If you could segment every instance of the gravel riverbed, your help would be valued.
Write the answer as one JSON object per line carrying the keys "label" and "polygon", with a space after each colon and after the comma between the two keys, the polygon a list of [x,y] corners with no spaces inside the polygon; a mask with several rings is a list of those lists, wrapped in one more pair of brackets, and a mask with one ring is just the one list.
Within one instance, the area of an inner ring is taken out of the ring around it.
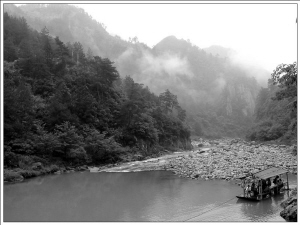
{"label": "gravel riverbed", "polygon": [[247,175],[251,173],[255,173],[270,167],[279,167],[287,170],[291,173],[297,173],[297,157],[293,155],[293,150],[297,146],[290,146],[270,144],[257,144],[254,142],[248,142],[241,140],[228,140],[224,139],[222,140],[218,140],[211,142],[212,146],[208,142],[194,141],[192,143],[195,148],[199,145],[203,145],[202,148],[195,149],[192,153],[186,156],[179,156],[171,160],[166,164],[165,169],[174,171],[178,175],[190,178],[215,179],[223,179],[230,180]]}
{"label": "gravel riverbed", "polygon": [[175,153],[157,158],[126,163],[110,168],[90,168],[90,172],[131,172],[155,170],[169,170],[180,176],[195,179],[222,179],[231,180],[272,167],[279,167],[287,170],[291,173],[297,173],[297,156],[293,155],[293,150],[297,146],[292,146],[269,144],[258,144],[254,142],[249,142],[239,139],[223,139],[211,141],[207,141],[201,139],[192,141],[194,148],[192,151]]}

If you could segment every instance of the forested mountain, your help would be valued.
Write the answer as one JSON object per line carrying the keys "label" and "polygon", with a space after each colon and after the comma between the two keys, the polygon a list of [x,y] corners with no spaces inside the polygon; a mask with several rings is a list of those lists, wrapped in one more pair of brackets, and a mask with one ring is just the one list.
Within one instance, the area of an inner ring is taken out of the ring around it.
{"label": "forested mountain", "polygon": [[254,78],[246,70],[231,63],[230,59],[213,55],[185,40],[179,39],[173,36],[167,37],[160,42],[151,49],[136,38],[126,41],[108,34],[104,25],[94,20],[81,9],[73,6],[52,4],[48,5],[31,4],[17,7],[11,5],[4,10],[13,15],[23,15],[31,27],[41,31],[46,25],[50,36],[58,36],[64,42],[79,42],[87,56],[98,55],[102,57],[106,57],[115,62],[116,68],[119,72],[121,77],[131,76],[135,82],[145,84],[157,95],[168,89],[177,96],[178,101],[187,112],[187,118],[192,134],[210,137],[233,136],[243,136],[251,123],[254,110],[254,102],[260,87]]}
{"label": "forested mountain", "polygon": [[255,118],[254,124],[248,132],[247,137],[248,139],[262,141],[279,140],[290,143],[297,141],[297,65],[296,62],[290,65],[282,64],[277,67],[272,74],[267,88],[261,88],[256,101],[255,112],[254,116]]}
{"label": "forested mountain", "polygon": [[201,49],[188,41],[171,36],[164,38],[152,48],[138,41],[136,37],[126,41],[117,36],[110,35],[105,29],[105,25],[94,20],[80,8],[64,4],[41,5],[37,4],[23,5],[19,7],[6,4],[3,10],[12,15],[23,16],[31,27],[39,31],[46,27],[51,37],[57,36],[70,50],[71,55],[78,63],[78,47],[88,59],[98,54],[101,58],[107,58],[111,60],[122,78],[129,76],[136,82],[148,87],[157,95],[168,90],[176,96],[181,107],[186,110],[186,121],[192,134],[205,137],[244,137],[248,129],[254,121],[255,106],[256,98],[261,88],[254,77],[264,77],[266,72],[257,67],[250,70],[233,62],[229,56],[233,54],[233,50],[219,46],[212,46],[205,49]]}
{"label": "forested mountain", "polygon": [[93,19],[82,9],[66,4],[28,4],[17,7],[12,4],[5,4],[4,11],[9,13],[11,15],[24,17],[32,28],[39,31],[45,27],[49,30],[49,35],[58,36],[64,43],[71,42],[69,43],[80,42],[86,51],[90,48],[92,54],[108,58],[113,59],[123,52],[127,47],[131,45],[129,42],[123,40],[117,36],[111,36],[106,30],[105,25],[100,23]]}
{"label": "forested mountain", "polygon": [[[113,63],[107,58],[85,54],[82,45],[78,42],[65,44],[57,35],[54,39],[46,27],[38,31],[30,28],[24,18],[10,16],[5,12],[4,20],[4,165],[8,167],[19,167],[23,169],[28,169],[34,161],[43,162],[45,165],[55,161],[68,163],[73,165],[87,163],[113,163],[124,160],[128,157],[142,157],[159,154],[162,149],[174,150],[179,148],[190,149],[190,131],[185,123],[186,113],[178,102],[176,96],[167,89],[157,95],[128,76],[121,78]],[[23,170],[22,175],[28,177],[34,175],[34,171],[29,173]]]}

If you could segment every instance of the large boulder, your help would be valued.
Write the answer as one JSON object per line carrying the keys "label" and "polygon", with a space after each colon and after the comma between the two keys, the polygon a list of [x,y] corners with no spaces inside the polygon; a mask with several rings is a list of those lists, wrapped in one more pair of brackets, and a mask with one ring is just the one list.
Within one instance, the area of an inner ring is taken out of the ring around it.
{"label": "large boulder", "polygon": [[295,189],[291,194],[291,195],[288,199],[281,203],[281,206],[284,207],[284,210],[280,212],[280,216],[284,218],[286,221],[291,222],[297,222],[297,189]]}
{"label": "large boulder", "polygon": [[280,212],[280,216],[284,218],[286,221],[291,222],[297,222],[297,204],[291,204],[293,205],[288,205],[284,210]]}

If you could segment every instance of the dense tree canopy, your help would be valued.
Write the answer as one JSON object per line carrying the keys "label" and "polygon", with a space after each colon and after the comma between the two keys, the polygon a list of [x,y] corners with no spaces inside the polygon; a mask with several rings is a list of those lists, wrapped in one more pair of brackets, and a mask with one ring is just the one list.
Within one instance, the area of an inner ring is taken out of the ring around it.
{"label": "dense tree canopy", "polygon": [[284,64],[278,65],[271,75],[269,82],[268,88],[262,88],[260,91],[256,101],[255,119],[255,123],[249,131],[247,137],[252,140],[257,140],[266,141],[280,139],[286,141],[291,141],[296,140],[297,136],[297,65],[295,61],[293,64]]}
{"label": "dense tree canopy", "polygon": [[281,89],[277,92],[276,93],[276,100],[289,99],[291,102],[293,108],[296,109],[297,107],[297,63],[295,62],[292,64],[282,64],[278,66],[277,67],[271,75],[272,76],[273,84],[275,85],[279,84],[278,85]]}
{"label": "dense tree canopy", "polygon": [[121,78],[112,61],[92,54],[91,49],[86,53],[80,42],[65,43],[58,37],[53,38],[45,26],[38,32],[29,28],[25,20],[13,17],[5,13],[4,18],[4,131],[5,158],[18,160],[5,160],[6,166],[14,166],[26,156],[39,157],[50,161],[55,159],[70,164],[93,163],[112,163],[120,160],[129,154],[140,154],[145,156],[157,153],[161,147],[172,148],[189,148],[189,142],[190,132],[185,123],[185,111],[179,106],[176,96],[168,90],[159,96],[152,93],[148,88],[134,81],[131,77]]}
{"label": "dense tree canopy", "polygon": [[[46,26],[50,34],[60,37],[57,41],[50,41],[52,51],[53,63],[51,71],[56,74],[62,74],[66,72],[60,69],[67,64],[76,64],[78,69],[83,68],[83,72],[92,69],[93,56],[100,56],[103,61],[106,57],[111,60],[122,78],[129,75],[135,82],[145,84],[158,96],[168,89],[176,98],[181,107],[173,108],[172,114],[184,119],[190,126],[192,135],[199,135],[211,138],[226,136],[234,137],[238,136],[243,137],[246,131],[252,122],[255,99],[260,87],[253,77],[258,73],[262,76],[261,71],[250,72],[233,64],[230,59],[225,57],[230,49],[223,49],[223,55],[219,48],[214,48],[221,56],[216,56],[210,52],[193,44],[189,40],[177,39],[174,35],[165,38],[151,48],[139,41],[137,37],[130,38],[128,42],[117,36],[110,35],[103,24],[98,22],[81,9],[74,6],[63,4],[30,4],[17,7],[12,4],[7,4],[3,10],[13,15],[21,15],[25,17],[29,25],[38,31],[42,31]],[[37,58],[46,61],[47,58],[45,44],[40,53]],[[64,42],[69,56],[61,57],[65,52],[59,41]],[[41,87],[51,83],[40,80],[37,84],[37,88]],[[97,88],[100,96],[104,93],[97,82],[93,88]],[[23,44],[30,49],[40,41],[25,45],[27,41]],[[7,40],[7,49],[12,49],[11,41]],[[95,70],[98,64],[105,63],[98,60],[93,66]],[[15,51],[10,51],[13,59]],[[58,60],[58,54],[62,55]],[[30,69],[30,61],[27,65]],[[43,94],[47,95],[49,90]],[[179,109],[184,108],[186,112]],[[54,86],[49,85],[49,89]]]}

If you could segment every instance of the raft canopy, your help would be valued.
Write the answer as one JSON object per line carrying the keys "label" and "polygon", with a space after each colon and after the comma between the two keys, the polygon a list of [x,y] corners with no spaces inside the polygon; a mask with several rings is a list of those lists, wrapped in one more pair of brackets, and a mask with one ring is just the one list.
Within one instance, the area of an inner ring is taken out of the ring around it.
{"label": "raft canopy", "polygon": [[283,174],[288,173],[288,171],[280,168],[272,167],[271,168],[264,170],[254,174],[252,175],[260,179],[265,179],[279,175]]}

